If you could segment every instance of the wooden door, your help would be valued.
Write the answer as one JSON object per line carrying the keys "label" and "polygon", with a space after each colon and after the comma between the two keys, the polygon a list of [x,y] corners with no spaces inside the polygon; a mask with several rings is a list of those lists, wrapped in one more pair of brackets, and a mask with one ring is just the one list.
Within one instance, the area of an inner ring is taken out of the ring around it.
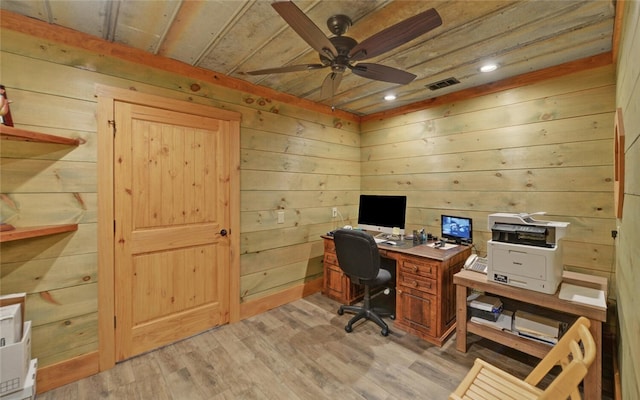
{"label": "wooden door", "polygon": [[229,122],[216,119],[123,102],[115,102],[114,179],[115,255],[115,310],[116,318],[115,339],[116,361],[121,360],[192,335],[228,321],[229,309],[229,203]]}

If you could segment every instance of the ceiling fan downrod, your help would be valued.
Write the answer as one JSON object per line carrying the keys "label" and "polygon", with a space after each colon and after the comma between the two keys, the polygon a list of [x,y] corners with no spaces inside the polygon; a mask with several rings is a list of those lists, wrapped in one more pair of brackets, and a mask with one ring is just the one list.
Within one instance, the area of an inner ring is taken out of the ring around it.
{"label": "ceiling fan downrod", "polygon": [[327,21],[327,26],[332,33],[337,36],[340,36],[347,32],[352,25],[352,21],[349,17],[345,15],[340,14],[329,17]]}

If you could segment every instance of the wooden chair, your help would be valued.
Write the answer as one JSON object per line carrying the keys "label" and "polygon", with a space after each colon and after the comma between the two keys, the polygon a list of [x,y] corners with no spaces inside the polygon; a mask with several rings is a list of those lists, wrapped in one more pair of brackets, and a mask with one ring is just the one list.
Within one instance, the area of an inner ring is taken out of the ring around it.
{"label": "wooden chair", "polygon": [[[557,400],[570,398],[576,400],[581,398],[578,386],[585,376],[595,357],[596,347],[593,337],[589,331],[590,321],[584,317],[580,317],[523,381],[518,378],[480,359],[476,359],[472,368],[454,392],[449,396],[449,400],[474,399],[542,399]],[[555,365],[560,365],[562,369],[552,382],[544,389],[536,387]]]}

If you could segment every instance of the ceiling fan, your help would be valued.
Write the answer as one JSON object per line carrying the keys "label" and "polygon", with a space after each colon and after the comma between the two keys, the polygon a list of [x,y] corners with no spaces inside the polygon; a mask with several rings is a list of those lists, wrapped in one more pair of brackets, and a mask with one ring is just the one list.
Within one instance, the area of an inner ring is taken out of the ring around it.
{"label": "ceiling fan", "polygon": [[314,49],[319,53],[320,63],[312,64],[294,65],[244,72],[249,75],[261,75],[331,68],[331,72],[326,77],[321,88],[321,98],[330,98],[336,93],[344,72],[348,69],[358,76],[375,80],[399,84],[406,84],[417,78],[414,74],[395,68],[374,63],[363,63],[358,61],[365,60],[380,55],[422,35],[442,24],[441,16],[433,8],[402,21],[375,34],[359,43],[351,37],[343,36],[352,24],[351,19],[345,15],[334,15],[328,19],[327,24],[329,29],[335,36],[328,38],[292,1],[281,1],[272,3],[273,7],[288,24]]}

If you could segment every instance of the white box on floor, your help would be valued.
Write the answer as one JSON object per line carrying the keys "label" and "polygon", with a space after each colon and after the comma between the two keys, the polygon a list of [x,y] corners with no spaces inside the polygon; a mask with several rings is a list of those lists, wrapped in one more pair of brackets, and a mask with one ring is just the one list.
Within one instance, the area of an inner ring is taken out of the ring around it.
{"label": "white box on floor", "polygon": [[[16,304],[20,306],[20,323],[17,324],[17,328],[20,332],[17,336],[17,338],[22,338],[23,332],[23,323],[25,320],[25,309],[26,293],[12,293],[14,294],[0,295],[0,307],[3,307],[12,305],[16,305]],[[17,341],[21,339],[16,339]]]}
{"label": "white box on floor", "polygon": [[37,359],[32,359],[30,362],[28,372],[24,380],[24,384],[20,391],[17,391],[0,397],[1,400],[32,400],[36,398],[36,388],[37,366]]}
{"label": "white box on floor", "polygon": [[21,304],[14,304],[0,307],[0,347],[16,343],[21,340],[22,326]]}
{"label": "white box on floor", "polygon": [[23,325],[22,341],[9,345],[0,348],[0,395],[4,395],[18,391],[23,388],[30,364],[31,356],[31,321],[26,321]]}

